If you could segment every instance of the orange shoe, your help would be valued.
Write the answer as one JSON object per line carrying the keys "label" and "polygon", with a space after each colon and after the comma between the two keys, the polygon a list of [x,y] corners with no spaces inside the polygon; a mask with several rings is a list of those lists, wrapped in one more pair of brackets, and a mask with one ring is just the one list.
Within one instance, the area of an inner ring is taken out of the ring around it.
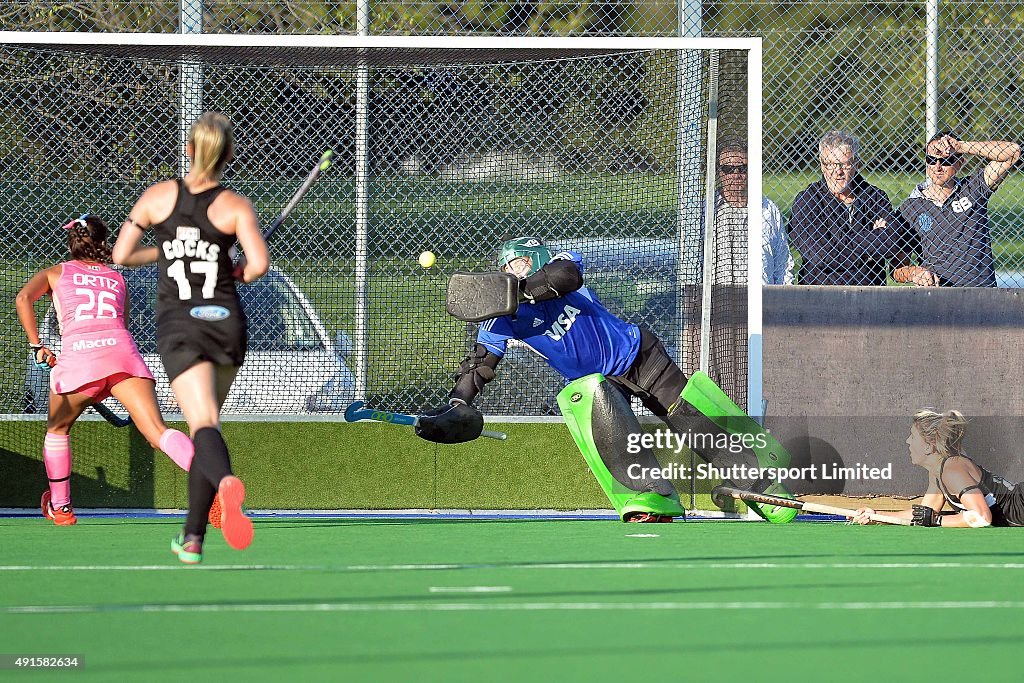
{"label": "orange shoe", "polygon": [[242,506],[245,496],[245,488],[243,482],[235,476],[229,475],[220,482],[217,496],[220,500],[222,511],[222,533],[228,545],[241,551],[250,545],[254,536],[253,522],[243,513]]}
{"label": "orange shoe", "polygon": [[63,526],[75,525],[78,521],[70,504],[55,508],[51,505],[51,494],[48,489],[42,494],[41,501],[41,510],[44,517],[53,521],[56,525]]}
{"label": "orange shoe", "polygon": [[223,513],[219,494],[216,494],[208,515],[208,521],[209,525],[217,529],[222,529],[222,517]]}

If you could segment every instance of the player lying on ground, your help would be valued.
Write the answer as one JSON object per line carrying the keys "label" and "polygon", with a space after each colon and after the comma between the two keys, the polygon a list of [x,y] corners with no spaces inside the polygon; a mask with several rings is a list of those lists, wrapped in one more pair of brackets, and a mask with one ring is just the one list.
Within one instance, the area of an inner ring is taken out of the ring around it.
{"label": "player lying on ground", "polygon": [[[219,412],[244,358],[247,345],[247,325],[236,288],[236,279],[249,283],[265,275],[270,259],[250,200],[220,185],[220,178],[234,151],[232,124],[222,114],[206,113],[193,125],[186,151],[192,163],[183,179],[162,181],[148,188],[132,208],[114,248],[114,261],[131,266],[159,262],[159,276],[156,301],[158,349],[172,387],[195,443],[195,459],[189,475],[189,510],[183,532],[172,540],[172,549],[183,563],[200,563],[208,516],[216,496],[221,506],[222,533],[229,545],[239,550],[249,546],[253,537],[253,523],[243,514],[244,484],[232,474],[229,452],[220,430]],[[236,267],[229,256],[236,238],[245,251],[246,259]],[[145,230],[153,229],[158,247],[139,247]]]}
{"label": "player lying on ground", "polygon": [[[963,453],[961,445],[966,429],[967,419],[958,411],[954,410],[938,413],[930,409],[923,409],[914,414],[910,435],[907,440],[911,462],[929,472],[929,486],[920,505],[914,505],[912,509],[886,514],[912,520],[913,525],[956,527],[1024,526],[1024,486],[1007,481],[980,466]],[[858,509],[859,516],[853,520],[861,524],[871,523],[867,516],[875,511],[867,507]],[[955,514],[939,514],[947,502]]]}
{"label": "player lying on ground", "polygon": [[[649,448],[632,455],[627,452],[627,439],[642,430],[628,400],[634,396],[677,433],[719,435],[745,417],[744,430],[752,423],[709,379],[703,386],[730,405],[729,412],[705,416],[692,404],[705,399],[666,352],[662,342],[649,331],[615,317],[584,284],[583,258],[572,250],[553,255],[539,238],[518,238],[503,243],[497,264],[505,274],[470,274],[462,281],[457,273],[450,282],[448,311],[464,320],[484,320],[473,349],[462,363],[449,403],[419,418],[418,435],[433,442],[454,443],[478,437],[484,421],[471,402],[492,378],[511,338],[524,342],[570,382],[558,397],[559,405],[577,445],[620,516],[628,521],[666,521],[685,514],[672,483],[660,477],[660,465]],[[719,465],[741,456],[718,450],[694,448],[704,459]],[[741,457],[752,466],[784,466],[789,462],[762,462],[762,453],[747,452]],[[773,483],[759,479],[734,482],[744,488],[766,489]],[[511,302],[494,307],[501,313],[488,318],[489,301],[500,301],[507,290]],[[792,519],[796,510],[758,511],[777,516],[777,522]],[[780,486],[772,492],[785,494]]]}
{"label": "player lying on ground", "polygon": [[[109,267],[112,252],[106,242],[109,227],[98,216],[86,214],[65,225],[71,259],[40,271],[34,275],[16,296],[16,311],[28,338],[36,366],[51,370],[48,417],[43,449],[43,457],[50,488],[43,493],[41,507],[43,514],[57,525],[71,525],[77,522],[71,501],[70,482],[72,459],[69,435],[73,424],[87,407],[112,395],[124,405],[140,432],[154,448],[162,450],[183,469],[189,470],[193,455],[193,443],[184,433],[166,427],[159,410],[152,376],[127,329],[128,296],[122,275]],[[33,305],[44,294],[50,294],[56,312],[62,340],[62,352],[59,358],[41,343]]]}

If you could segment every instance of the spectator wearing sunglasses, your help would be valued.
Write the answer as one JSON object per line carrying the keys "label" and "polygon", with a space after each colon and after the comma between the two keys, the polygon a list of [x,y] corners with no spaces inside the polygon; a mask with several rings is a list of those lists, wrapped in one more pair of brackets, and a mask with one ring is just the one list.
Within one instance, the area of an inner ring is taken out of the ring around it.
{"label": "spectator wearing sunglasses", "polygon": [[859,143],[853,135],[839,131],[830,131],[818,141],[822,179],[812,183],[795,197],[790,225],[790,237],[802,259],[798,284],[809,285],[844,285],[877,286],[885,285],[887,280],[887,259],[894,258],[902,251],[898,246],[900,237],[905,231],[902,221],[885,192],[867,182],[860,174]]}
{"label": "spectator wearing sunglasses", "polygon": [[[727,140],[722,143],[717,157],[718,189],[715,202],[716,222],[720,234],[726,235],[745,234],[747,229],[748,179],[748,155],[745,142],[738,140]],[[792,284],[794,261],[789,248],[781,214],[776,204],[766,197],[762,197],[763,235],[763,258],[762,267],[764,284]],[[722,249],[738,244],[736,240],[723,239],[716,241],[719,251],[717,262],[729,272],[740,272],[747,260],[746,247],[742,245],[742,253],[721,253]]]}
{"label": "spectator wearing sunglasses", "polygon": [[[894,279],[901,282],[911,282],[918,286],[962,286],[995,287],[996,280],[989,225],[988,200],[1020,156],[1020,145],[1006,141],[962,141],[944,130],[932,137],[925,147],[926,181],[916,186],[900,207],[900,212],[910,228],[910,251],[918,253],[919,263],[913,266],[908,258],[894,272]],[[957,177],[966,155],[976,156],[986,160],[985,166],[964,179]]]}

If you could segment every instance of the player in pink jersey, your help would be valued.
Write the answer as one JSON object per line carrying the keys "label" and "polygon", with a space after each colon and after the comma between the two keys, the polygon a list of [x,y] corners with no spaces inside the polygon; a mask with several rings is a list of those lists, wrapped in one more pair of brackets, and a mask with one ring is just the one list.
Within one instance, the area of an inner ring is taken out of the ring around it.
{"label": "player in pink jersey", "polygon": [[[87,407],[112,395],[125,406],[138,429],[151,445],[163,451],[185,470],[189,471],[194,451],[192,442],[183,432],[166,427],[158,408],[152,374],[140,354],[126,327],[128,300],[125,283],[120,273],[110,268],[111,251],[106,242],[109,227],[97,216],[87,214],[66,224],[71,260],[46,268],[33,276],[16,297],[17,313],[28,337],[34,360],[39,367],[51,368],[49,406],[43,456],[50,487],[43,494],[41,504],[43,514],[60,526],[76,524],[70,493],[71,457],[69,434],[74,423]],[[50,294],[61,330],[62,350],[59,360],[53,352],[41,344],[33,304],[45,294]]]}

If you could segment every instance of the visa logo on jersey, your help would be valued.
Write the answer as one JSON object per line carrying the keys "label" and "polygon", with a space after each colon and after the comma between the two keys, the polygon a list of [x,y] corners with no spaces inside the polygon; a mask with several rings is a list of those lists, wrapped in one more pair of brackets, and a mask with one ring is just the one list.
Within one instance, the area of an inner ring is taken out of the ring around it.
{"label": "visa logo on jersey", "polygon": [[555,341],[559,341],[575,322],[576,317],[582,310],[568,304],[564,307],[563,311],[549,329],[545,330],[543,334]]}

